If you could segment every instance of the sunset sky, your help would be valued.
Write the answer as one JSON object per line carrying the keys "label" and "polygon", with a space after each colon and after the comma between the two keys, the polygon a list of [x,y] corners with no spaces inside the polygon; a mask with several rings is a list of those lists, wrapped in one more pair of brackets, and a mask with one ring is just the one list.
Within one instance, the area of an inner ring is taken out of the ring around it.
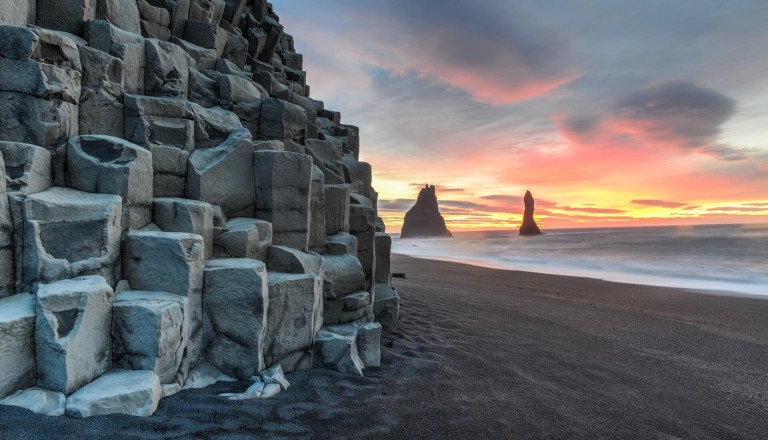
{"label": "sunset sky", "polygon": [[397,232],[420,187],[427,183],[436,185],[440,207],[450,229],[517,228],[521,219],[523,194],[528,188],[537,200],[537,219],[542,228],[707,223],[768,222],[768,9],[764,0],[646,0],[642,1],[512,0],[459,1],[367,0],[273,0],[277,12],[302,54],[313,97],[342,112],[342,122],[361,126],[361,159],[372,163],[380,210],[391,232]]}

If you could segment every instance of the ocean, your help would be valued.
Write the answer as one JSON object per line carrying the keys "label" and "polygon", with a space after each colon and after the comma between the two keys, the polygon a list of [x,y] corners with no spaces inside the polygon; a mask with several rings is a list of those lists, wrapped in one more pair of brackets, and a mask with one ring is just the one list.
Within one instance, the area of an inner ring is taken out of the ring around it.
{"label": "ocean", "polygon": [[401,239],[393,233],[393,252],[416,257],[451,261],[494,268],[584,277],[636,284],[768,295],[768,224],[734,224],[730,225],[711,225],[574,229],[550,229],[540,236],[518,236],[516,231],[459,232],[452,238]]}

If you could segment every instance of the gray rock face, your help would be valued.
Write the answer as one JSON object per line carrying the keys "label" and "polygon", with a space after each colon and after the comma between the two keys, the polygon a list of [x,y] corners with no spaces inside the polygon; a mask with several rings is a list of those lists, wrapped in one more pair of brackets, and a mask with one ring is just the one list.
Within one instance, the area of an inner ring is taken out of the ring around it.
{"label": "gray rock face", "polygon": [[15,406],[27,409],[35,413],[50,416],[61,416],[65,414],[65,410],[66,396],[62,393],[52,391],[37,387],[33,387],[18,391],[0,400],[0,405],[6,405]]}
{"label": "gray rock face", "polygon": [[225,214],[229,216],[249,216],[253,214],[256,201],[256,192],[254,186],[254,170],[252,164],[253,149],[249,132],[243,128],[230,135],[227,141],[216,147],[196,150],[190,155],[189,162],[187,184],[187,197],[221,206]]}
{"label": "gray rock face", "polygon": [[130,371],[115,369],[108,372],[93,382],[82,388],[67,399],[66,406],[67,414],[73,417],[82,418],[100,415],[115,414],[124,414],[136,416],[151,416],[157,408],[162,392],[160,381],[153,371]]}
{"label": "gray rock face", "polygon": [[22,199],[13,199],[12,211],[15,231],[17,287],[19,291],[28,291],[36,282],[50,282],[85,275],[101,275],[112,286],[118,281],[122,208],[120,196],[91,194],[65,188],[55,187]]}
{"label": "gray rock face", "polygon": [[35,343],[37,363],[37,385],[69,395],[111,368],[111,340],[110,336],[111,312],[113,291],[104,278],[97,276],[87,276],[38,286],[37,294]]}
{"label": "gray rock face", "polygon": [[44,191],[52,186],[51,167],[51,154],[43,148],[34,145],[12,142],[6,142],[0,141],[0,152],[3,158],[5,179],[3,183],[8,192],[15,192],[27,195]]}
{"label": "gray rock face", "polygon": [[357,237],[344,232],[327,237],[326,245],[326,255],[350,255],[357,256],[358,250]]}
{"label": "gray rock face", "polygon": [[316,275],[268,272],[269,288],[269,299],[264,350],[265,365],[270,366],[280,364],[284,372],[312,368],[312,348],[317,330],[322,324],[322,315],[318,312],[322,311],[322,285],[318,283]]}
{"label": "gray rock face", "polygon": [[140,23],[140,18],[137,3],[133,1],[113,0],[97,0],[96,18],[105,20],[126,31],[137,34],[141,34]]}
{"label": "gray rock face", "polygon": [[[145,39],[139,35],[125,31],[103,20],[93,20],[85,23],[85,37],[89,46],[107,53],[123,61],[124,69],[123,73],[124,79],[125,93],[143,94],[145,87],[145,73],[147,56],[145,46]],[[57,0],[45,0],[52,3]]]}
{"label": "gray rock face", "polygon": [[168,232],[183,232],[200,235],[203,239],[204,247],[204,257],[207,259],[213,257],[214,249],[213,210],[210,204],[194,200],[175,198],[156,198],[153,205],[154,223],[162,230]]}
{"label": "gray rock face", "polygon": [[35,296],[23,293],[0,299],[0,397],[4,397],[11,393],[34,385],[36,380],[35,335]]}
{"label": "gray rock face", "polygon": [[266,265],[260,261],[249,259],[230,259],[208,260],[205,270],[204,305],[206,315],[211,324],[211,337],[205,353],[205,358],[214,366],[225,374],[244,380],[264,369],[264,359],[263,350],[267,327],[267,315],[269,299]]}
{"label": "gray rock face", "polygon": [[310,202],[312,174],[312,162],[310,157],[299,153],[271,151],[257,151],[253,154],[256,188],[256,217],[273,224],[273,243],[292,247],[304,251],[308,249],[309,240]]}
{"label": "gray rock face", "polygon": [[359,356],[356,341],[356,336],[353,329],[351,332],[339,333],[323,329],[317,334],[314,352],[314,365],[323,368],[331,369],[348,374],[363,376],[363,371],[364,365]]}
{"label": "gray rock face", "polygon": [[267,261],[267,253],[272,241],[272,224],[266,221],[248,218],[234,218],[226,221],[226,226],[224,231],[215,237],[215,255],[219,257],[232,258],[249,258],[263,261]]}
{"label": "gray rock face", "polygon": [[377,320],[385,324],[391,324],[395,322],[399,319],[399,313],[400,309],[399,300],[399,296],[397,290],[389,285],[385,284],[375,284],[375,298],[373,308],[374,315]]}
{"label": "gray rock face", "polygon": [[392,240],[388,234],[381,232],[377,232],[375,235],[375,252],[376,256],[375,277],[375,283],[391,284],[391,272],[390,257]]}
{"label": "gray rock face", "polygon": [[139,229],[151,222],[152,191],[153,185],[152,154],[145,149],[124,140],[110,136],[91,135],[71,137],[67,144],[67,181],[70,187],[85,192],[119,195],[123,203],[122,229]]}
{"label": "gray rock face", "polygon": [[333,235],[342,232],[349,232],[350,200],[350,186],[346,184],[341,185],[326,185],[324,189],[325,193],[325,218],[326,234]]}
{"label": "gray rock face", "polygon": [[133,289],[166,292],[182,296],[187,298],[187,307],[185,317],[189,330],[187,349],[179,370],[179,376],[183,381],[202,355],[203,348],[203,319],[202,298],[204,259],[204,244],[201,236],[185,233],[141,231],[129,233],[123,246],[123,257],[125,278]]}
{"label": "gray rock face", "polygon": [[270,271],[289,273],[322,275],[325,268],[324,258],[316,253],[308,253],[299,251],[295,249],[283,246],[270,246],[268,256],[268,267]]}
{"label": "gray rock face", "polygon": [[178,45],[162,41],[148,39],[145,46],[146,50],[145,93],[151,96],[173,96],[186,98],[189,90],[189,69],[196,64],[193,59]]}
{"label": "gray rock face", "polygon": [[[389,289],[388,243],[377,210],[370,165],[359,161],[359,128],[341,123],[341,115],[311,97],[302,56],[267,0],[0,0],[0,391],[0,402],[51,415],[152,414],[160,397],[234,377],[256,381],[246,392],[225,396],[233,400],[272,397],[289,386],[283,372],[320,365],[356,374],[378,363],[372,299],[374,282]],[[390,316],[398,305],[396,293],[383,299],[380,313]],[[324,342],[314,343],[324,324],[341,324]]]}
{"label": "gray rock face", "polygon": [[15,278],[14,245],[13,239],[14,229],[10,210],[9,201],[5,189],[5,168],[3,164],[2,154],[0,151],[0,298],[6,297],[15,293]]}
{"label": "gray rock face", "polygon": [[307,119],[306,111],[301,107],[294,104],[276,99],[266,99],[262,101],[261,112],[261,116],[259,128],[259,137],[265,139],[298,139],[305,135],[306,131]]}
{"label": "gray rock face", "polygon": [[114,299],[112,315],[113,358],[115,367],[127,370],[151,370],[158,376],[161,383],[172,383],[180,380],[177,375],[189,337],[186,315],[187,309],[187,297],[161,292],[132,291],[128,290],[117,294]]}

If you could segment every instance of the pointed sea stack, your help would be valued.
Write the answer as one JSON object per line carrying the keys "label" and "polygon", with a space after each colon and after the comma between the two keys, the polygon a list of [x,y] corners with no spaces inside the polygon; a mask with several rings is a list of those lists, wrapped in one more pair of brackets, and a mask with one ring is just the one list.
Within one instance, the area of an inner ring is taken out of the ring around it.
{"label": "pointed sea stack", "polygon": [[519,235],[538,235],[542,234],[534,219],[534,200],[530,191],[526,191],[524,198],[525,207],[522,225],[519,230]]}
{"label": "pointed sea stack", "polygon": [[406,213],[401,233],[401,238],[428,237],[452,237],[451,233],[447,228],[444,220],[439,211],[435,190],[435,186],[426,185],[420,192],[414,206]]}

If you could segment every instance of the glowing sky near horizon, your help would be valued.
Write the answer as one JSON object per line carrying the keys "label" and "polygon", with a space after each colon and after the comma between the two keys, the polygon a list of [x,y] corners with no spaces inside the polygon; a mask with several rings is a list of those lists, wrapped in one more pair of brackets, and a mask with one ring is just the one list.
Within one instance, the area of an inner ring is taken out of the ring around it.
{"label": "glowing sky near horizon", "polygon": [[768,11],[763,0],[696,0],[625,2],[561,0],[536,1],[498,0],[471,1],[355,0],[274,0],[275,9],[302,54],[313,97],[342,112],[343,122],[361,126],[361,159],[372,163],[380,211],[390,231],[398,231],[405,211],[411,207],[422,185],[436,184],[440,207],[450,229],[516,228],[521,220],[523,194],[528,188],[537,200],[537,220],[542,228],[671,224],[768,222],[768,27]]}

